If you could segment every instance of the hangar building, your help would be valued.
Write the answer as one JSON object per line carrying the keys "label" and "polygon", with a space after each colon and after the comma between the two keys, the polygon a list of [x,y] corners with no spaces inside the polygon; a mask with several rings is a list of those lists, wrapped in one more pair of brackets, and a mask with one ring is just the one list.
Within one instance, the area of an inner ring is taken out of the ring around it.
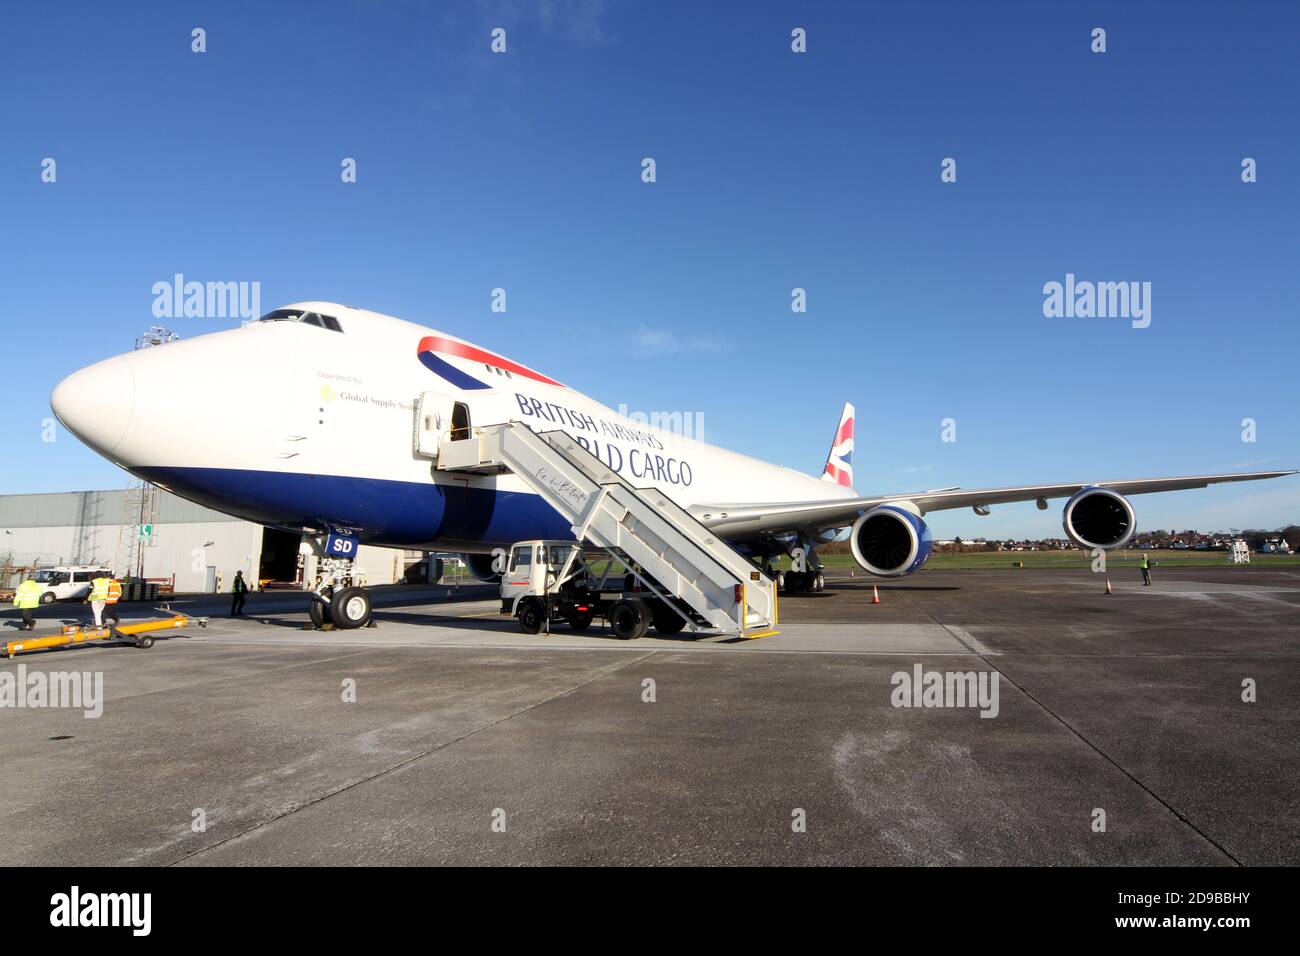
{"label": "hangar building", "polygon": [[[299,557],[299,535],[264,527],[205,508],[157,488],[150,489],[146,512],[139,489],[0,495],[0,568],[53,567],[63,565],[99,565],[125,577],[133,569],[119,565],[142,564],[142,577],[172,581],[175,592],[227,592],[236,570],[243,570],[247,580],[288,587],[313,582],[315,557]],[[425,553],[362,545],[357,561],[371,585],[399,582],[410,567],[426,557]],[[0,580],[0,587],[13,586],[11,581]]]}

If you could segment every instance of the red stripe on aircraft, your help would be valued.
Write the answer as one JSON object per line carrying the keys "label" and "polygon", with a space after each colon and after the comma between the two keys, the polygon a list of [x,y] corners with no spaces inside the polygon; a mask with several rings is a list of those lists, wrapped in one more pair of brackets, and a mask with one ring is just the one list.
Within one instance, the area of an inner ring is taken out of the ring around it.
{"label": "red stripe on aircraft", "polygon": [[517,374],[538,382],[563,387],[561,383],[501,356],[465,343],[438,336],[425,336],[419,343],[417,351],[422,352],[427,351],[460,357],[479,362]]}

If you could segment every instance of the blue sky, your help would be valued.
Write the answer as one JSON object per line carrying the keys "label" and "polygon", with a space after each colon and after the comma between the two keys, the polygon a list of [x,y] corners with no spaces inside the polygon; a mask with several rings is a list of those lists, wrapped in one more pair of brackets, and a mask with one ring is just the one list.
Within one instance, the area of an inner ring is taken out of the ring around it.
{"label": "blue sky", "polygon": [[[152,283],[172,278],[260,282],[263,307],[312,297],[343,301],[440,327],[532,365],[614,406],[703,413],[706,440],[818,473],[843,400],[857,404],[856,487],[863,492],[1300,467],[1295,361],[1300,340],[1300,135],[1299,7],[1292,3],[718,3],[483,2],[223,3],[7,3],[0,15],[0,61],[7,80],[0,151],[0,292],[9,426],[0,471],[0,493],[121,486],[122,474],[68,436],[41,442],[50,389],[66,372],[127,348],[152,320]],[[1300,479],[1138,498],[1140,527],[1270,527],[1300,520]],[[1042,286],[1065,278],[1152,283],[1151,327],[1136,330],[1124,319],[1045,318]],[[1059,534],[1059,512],[1009,505],[982,519],[965,512],[933,516],[936,535]],[[235,323],[179,318],[171,326],[186,338]],[[488,51],[493,27],[507,29],[507,54]],[[357,159],[358,182],[340,182],[341,158]],[[790,52],[792,28],[807,29],[808,53]],[[507,289],[508,312],[489,311],[492,288]],[[791,313],[792,288],[807,289],[808,313]],[[1258,182],[1241,183],[1242,158],[1258,160]],[[42,158],[56,158],[58,182],[41,183]],[[1107,52],[1090,52],[1092,28],[1107,29]],[[207,53],[191,53],[192,28],[207,30]],[[957,160],[957,183],[939,181],[944,157]],[[942,419],[957,420],[957,442],[940,442]],[[641,182],[641,160],[656,159],[657,183]],[[1257,442],[1240,440],[1245,417],[1257,421]]]}

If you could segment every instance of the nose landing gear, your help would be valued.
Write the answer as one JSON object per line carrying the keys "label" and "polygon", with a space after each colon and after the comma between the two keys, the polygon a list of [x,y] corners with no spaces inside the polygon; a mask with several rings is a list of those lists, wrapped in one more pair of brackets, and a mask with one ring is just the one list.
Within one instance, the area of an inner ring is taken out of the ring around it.
{"label": "nose landing gear", "polygon": [[372,626],[372,600],[364,584],[364,573],[354,567],[351,560],[335,558],[322,558],[318,567],[317,583],[309,608],[309,617],[314,628],[323,630],[335,628],[343,630]]}

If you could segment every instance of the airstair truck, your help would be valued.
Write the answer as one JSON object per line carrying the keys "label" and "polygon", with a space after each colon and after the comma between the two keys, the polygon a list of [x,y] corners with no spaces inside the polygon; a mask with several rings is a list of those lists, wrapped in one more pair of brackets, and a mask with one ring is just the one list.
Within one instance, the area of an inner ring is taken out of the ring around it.
{"label": "airstair truck", "polygon": [[633,571],[600,550],[585,550],[573,541],[539,540],[515,543],[511,549],[501,580],[501,612],[518,618],[522,631],[533,634],[562,623],[578,633],[586,630],[597,617],[605,620],[616,637],[629,640],[644,636],[652,624],[659,635],[676,634],[689,624],[708,626],[688,605],[668,594],[642,569]]}
{"label": "airstair truck", "polygon": [[[526,541],[515,544],[502,581],[502,595],[519,617],[525,629],[548,625],[561,608],[560,619],[581,630],[586,613],[607,618],[617,637],[641,637],[652,622],[660,633],[711,631],[750,637],[771,635],[777,622],[776,584],[770,577],[658,489],[634,487],[563,431],[535,433],[521,422],[512,422],[476,428],[468,438],[442,440],[437,450],[437,470],[489,475],[512,472],[571,524],[573,541]],[[601,580],[595,582],[581,559],[584,547],[604,556],[606,570]],[[610,588],[610,562],[627,570],[619,588]]]}

